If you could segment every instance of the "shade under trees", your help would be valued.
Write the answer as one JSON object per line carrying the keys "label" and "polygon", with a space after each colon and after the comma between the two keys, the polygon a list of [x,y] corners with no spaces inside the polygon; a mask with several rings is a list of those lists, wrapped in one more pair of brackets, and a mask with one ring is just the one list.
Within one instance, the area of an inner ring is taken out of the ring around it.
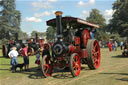
{"label": "shade under trees", "polygon": [[117,33],[121,36],[124,37],[128,37],[128,0],[116,0],[113,5],[113,10],[115,11],[113,15],[111,21],[110,19],[109,30],[111,33]]}

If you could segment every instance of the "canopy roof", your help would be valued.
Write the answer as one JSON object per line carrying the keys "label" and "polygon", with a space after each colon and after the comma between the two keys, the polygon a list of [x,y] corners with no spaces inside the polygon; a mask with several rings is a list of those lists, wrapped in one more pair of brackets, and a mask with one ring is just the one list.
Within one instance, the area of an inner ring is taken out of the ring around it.
{"label": "canopy roof", "polygon": [[[62,17],[62,26],[65,27],[67,26],[67,24],[75,29],[76,28],[87,27],[96,28],[94,29],[99,28],[99,25],[93,24],[86,21],[82,19],[73,17]],[[51,19],[46,22],[48,26],[51,26],[56,27],[56,18],[52,19]]]}

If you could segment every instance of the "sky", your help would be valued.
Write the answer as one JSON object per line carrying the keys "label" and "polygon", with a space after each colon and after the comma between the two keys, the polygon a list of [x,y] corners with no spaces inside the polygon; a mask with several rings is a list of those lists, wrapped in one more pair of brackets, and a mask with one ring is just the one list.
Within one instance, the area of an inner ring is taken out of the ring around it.
{"label": "sky", "polygon": [[47,28],[46,21],[50,19],[55,18],[55,11],[62,11],[63,13],[62,17],[63,16],[69,16],[78,17],[84,19],[89,16],[89,12],[93,9],[95,8],[99,10],[101,14],[105,17],[107,24],[108,22],[108,20],[111,19],[112,15],[115,12],[112,9],[112,4],[117,0],[16,0],[16,9],[20,11],[22,16],[21,17],[21,30],[28,33],[29,34],[33,31],[35,30],[39,32],[45,32]]}

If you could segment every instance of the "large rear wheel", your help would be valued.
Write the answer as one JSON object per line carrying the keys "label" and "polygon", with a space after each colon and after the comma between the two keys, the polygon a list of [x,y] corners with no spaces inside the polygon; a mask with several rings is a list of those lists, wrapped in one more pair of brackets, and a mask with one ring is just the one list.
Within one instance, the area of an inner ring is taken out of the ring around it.
{"label": "large rear wheel", "polygon": [[99,68],[100,64],[100,48],[97,40],[93,39],[95,40],[89,40],[87,44],[87,52],[88,56],[87,59],[88,67],[91,69],[95,69]]}
{"label": "large rear wheel", "polygon": [[84,49],[87,45],[87,43],[90,38],[90,35],[88,30],[86,29],[84,31],[83,29],[82,35],[82,39],[84,41],[82,41]]}
{"label": "large rear wheel", "polygon": [[45,78],[51,76],[51,75],[53,71],[53,65],[51,59],[50,61],[50,56],[44,55],[42,59],[41,67],[43,75]]}
{"label": "large rear wheel", "polygon": [[73,77],[79,76],[81,70],[81,66],[79,57],[77,53],[75,53],[71,55],[70,60],[70,67],[71,73]]}

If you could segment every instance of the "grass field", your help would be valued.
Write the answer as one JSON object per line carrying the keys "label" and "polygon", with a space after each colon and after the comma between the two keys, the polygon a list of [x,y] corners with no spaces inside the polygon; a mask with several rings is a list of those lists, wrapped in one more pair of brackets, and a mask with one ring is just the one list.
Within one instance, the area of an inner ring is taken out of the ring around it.
{"label": "grass field", "polygon": [[[40,70],[37,70],[37,65],[35,65],[35,56],[30,56],[30,68],[31,72],[22,72],[12,73],[10,70],[10,60],[11,59],[2,57],[2,54],[0,50],[0,85],[128,85],[128,57],[125,57],[121,56],[121,52],[119,48],[118,49],[117,51],[109,52],[107,48],[103,48],[102,50],[101,48],[101,64],[99,69],[95,70],[88,70],[90,69],[86,66],[88,65],[82,65],[82,69],[80,74],[78,77],[74,78],[73,79],[70,73],[71,72],[55,72],[51,77],[47,78],[42,78],[42,75]],[[18,61],[19,63],[23,63],[23,61],[22,57],[18,57]]]}

